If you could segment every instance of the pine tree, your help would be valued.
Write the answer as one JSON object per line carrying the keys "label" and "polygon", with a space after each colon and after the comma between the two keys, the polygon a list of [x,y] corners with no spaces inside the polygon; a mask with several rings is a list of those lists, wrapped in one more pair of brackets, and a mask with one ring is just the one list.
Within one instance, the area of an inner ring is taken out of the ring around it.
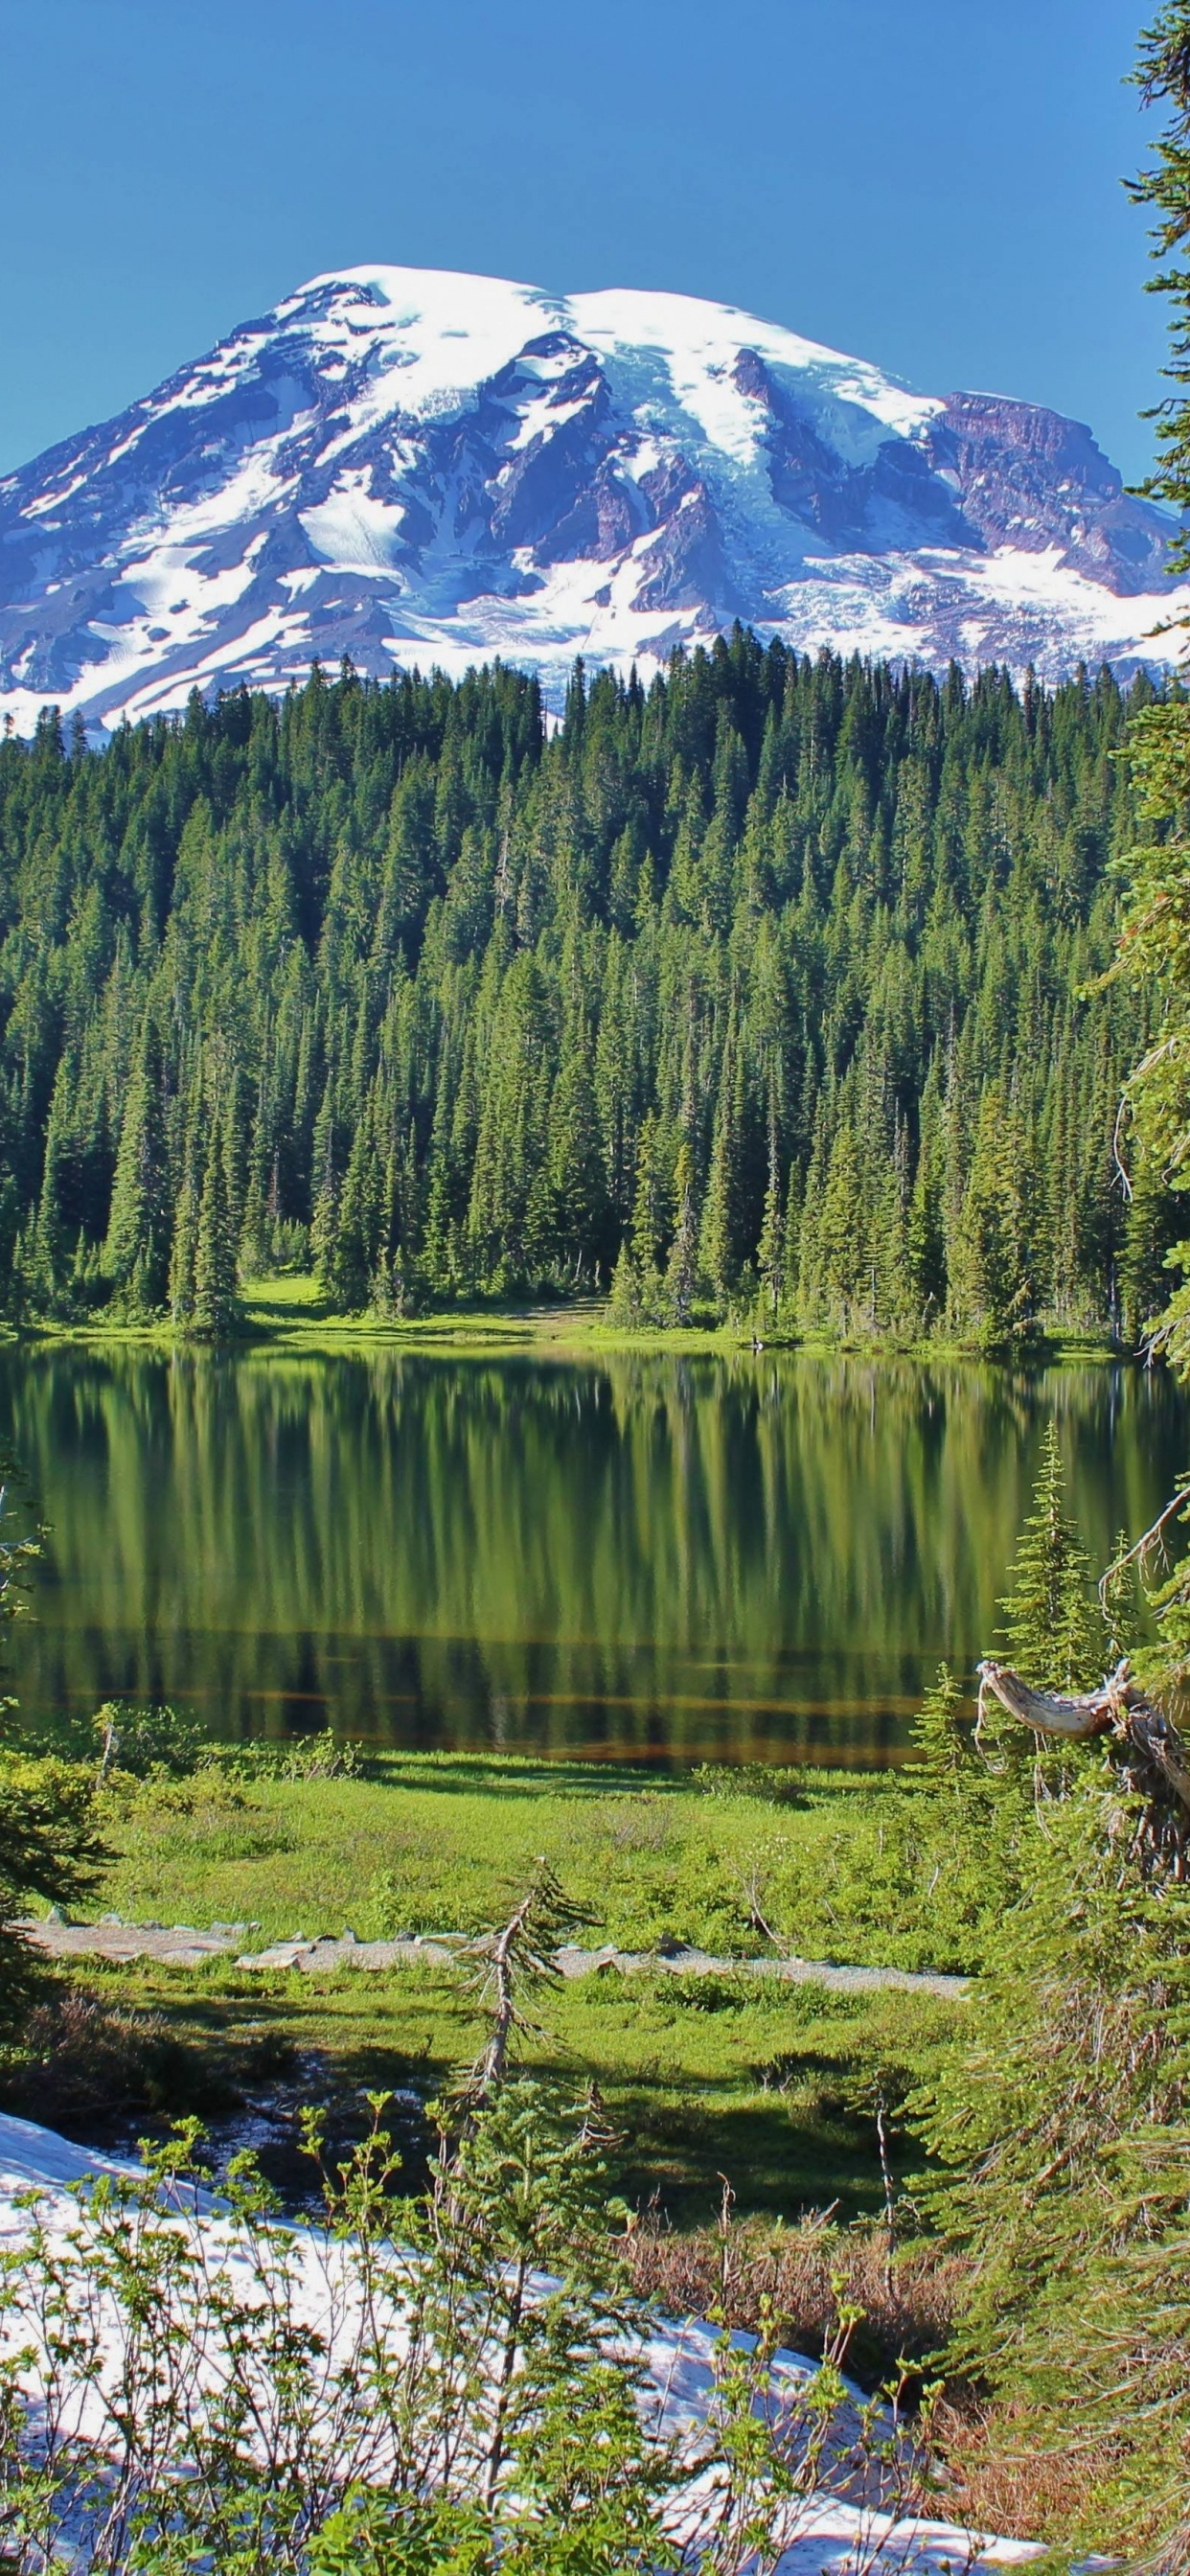
{"label": "pine tree", "polygon": [[1005,1657],[1033,1688],[1074,1693],[1093,1687],[1102,1679],[1108,1641],[1107,1629],[1093,1592],[1092,1568],[1075,1523],[1065,1510],[1065,1478],[1056,1425],[1051,1419],[1043,1439],[1031,1511],[1024,1523],[1009,1578],[1009,1589],[999,1605],[1005,1615],[999,1631],[1006,1650]]}
{"label": "pine tree", "polygon": [[103,1261],[118,1298],[134,1312],[154,1312],[164,1304],[168,1286],[172,1215],[165,1116],[163,1055],[155,1017],[150,1009],[144,1016],[121,1132]]}
{"label": "pine tree", "polygon": [[677,1218],[666,1270],[666,1294],[675,1323],[682,1327],[689,1323],[698,1273],[699,1223],[695,1192],[693,1157],[689,1145],[684,1141],[679,1150],[674,1174],[674,1192],[677,1205]]}
{"label": "pine tree", "polygon": [[215,1339],[226,1337],[236,1317],[237,1233],[227,1181],[227,1141],[222,1118],[212,1121],[206,1154],[197,1228],[194,1265],[194,1329],[202,1335]]}

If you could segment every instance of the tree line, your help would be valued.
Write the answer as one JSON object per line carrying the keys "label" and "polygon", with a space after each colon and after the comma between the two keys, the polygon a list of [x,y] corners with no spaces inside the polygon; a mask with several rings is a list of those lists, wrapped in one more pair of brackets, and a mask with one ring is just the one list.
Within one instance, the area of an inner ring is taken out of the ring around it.
{"label": "tree line", "polygon": [[1053,692],[990,668],[973,681],[790,652],[739,629],[709,650],[677,655],[649,687],[576,668],[560,723],[544,718],[536,680],[498,665],[464,679],[312,674],[280,701],[243,689],[120,733],[99,753],[46,709],[31,740],[0,744],[0,1282],[13,1315],[170,1315],[181,1330],[225,1330],[244,1279],[311,1263],[336,1311],[612,1286],[621,1316],[659,1323],[748,1310],[795,1329],[953,1334],[997,1344],[1047,1319],[1134,1334],[1162,1297],[1162,1257],[1176,1229],[1159,1162],[1124,1187],[1116,1157],[1120,1085],[1148,1038],[1144,991],[1109,983],[1118,909],[1112,868],[1133,837],[1132,788],[1117,754],[1153,687],[1082,673]]}

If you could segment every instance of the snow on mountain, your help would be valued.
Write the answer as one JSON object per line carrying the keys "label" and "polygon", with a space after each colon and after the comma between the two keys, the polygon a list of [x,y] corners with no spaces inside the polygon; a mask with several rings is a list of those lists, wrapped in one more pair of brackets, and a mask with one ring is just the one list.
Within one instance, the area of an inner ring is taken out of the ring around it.
{"label": "snow on mountain", "polygon": [[416,663],[457,673],[494,655],[537,669],[555,701],[575,656],[649,671],[678,644],[710,638],[738,618],[797,646],[974,665],[994,659],[1056,679],[1082,659],[1128,668],[1176,659],[1181,637],[1153,629],[1190,611],[1190,586],[1172,589],[1164,568],[1173,521],[1125,492],[1086,428],[1039,408],[984,394],[920,397],[875,368],[717,303],[627,289],[565,297],[496,279],[385,266],[318,277],[111,422],[66,441],[0,482],[0,705],[25,731],[48,700],[108,724],[182,706],[192,686],[281,685],[347,653],[366,672]]}

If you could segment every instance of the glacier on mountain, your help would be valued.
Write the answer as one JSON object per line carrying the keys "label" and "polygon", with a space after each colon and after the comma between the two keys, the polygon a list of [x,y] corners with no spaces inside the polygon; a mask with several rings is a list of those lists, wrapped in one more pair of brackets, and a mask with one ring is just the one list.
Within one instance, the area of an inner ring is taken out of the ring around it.
{"label": "glacier on mountain", "polygon": [[547,700],[558,700],[575,657],[649,674],[677,646],[710,639],[738,619],[795,646],[972,666],[994,660],[1056,680],[1082,660],[1127,670],[1177,659],[1190,596],[1165,570],[1174,521],[1128,494],[1086,428],[1040,408],[989,395],[918,396],[876,368],[726,306],[674,294],[622,290],[563,297],[497,279],[385,266],[317,277],[108,424],[82,432],[0,481],[0,707],[25,731],[47,700],[106,725],[180,707],[193,687],[283,686],[347,652],[362,671],[435,664],[454,675],[495,655],[540,672]]}

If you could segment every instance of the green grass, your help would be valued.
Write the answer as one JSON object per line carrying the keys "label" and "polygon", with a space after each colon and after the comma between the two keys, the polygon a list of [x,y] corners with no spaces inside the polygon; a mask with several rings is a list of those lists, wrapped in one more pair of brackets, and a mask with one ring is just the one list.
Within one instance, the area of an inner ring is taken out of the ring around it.
{"label": "green grass", "polygon": [[[589,1297],[532,1306],[481,1301],[398,1320],[370,1313],[335,1314],[312,1274],[295,1273],[244,1284],[236,1346],[344,1350],[383,1346],[463,1354],[538,1351],[562,1357],[635,1350],[656,1350],[689,1357],[723,1354],[751,1344],[751,1325],[703,1320],[689,1327],[627,1328],[610,1321],[605,1300]],[[771,1337],[773,1344],[833,1353],[843,1350],[932,1361],[989,1356],[960,1341],[814,1333],[790,1336],[784,1329]],[[172,1347],[177,1337],[169,1320],[129,1324],[99,1315],[89,1322],[39,1324],[32,1329],[46,1339]],[[1027,1355],[1036,1363],[1121,1357],[1106,1332],[1063,1330],[1040,1334]]]}
{"label": "green grass", "polygon": [[[293,1933],[478,1930],[498,1921],[545,1857],[591,1920],[590,1940],[647,1950],[666,1934],[733,1956],[765,1954],[769,1945],[749,1917],[754,1896],[797,1854],[804,1884],[828,1879],[830,1853],[907,1794],[885,1775],[820,1774],[796,1807],[745,1795],[704,1795],[686,1775],[664,1783],[630,1768],[473,1755],[381,1757],[365,1778],[239,1779],[208,1769],[177,1781],[118,1782],[103,1804],[107,1858],[90,1910],[136,1920],[258,1922],[247,1948]],[[894,1989],[858,1996],[738,1974],[704,1978],[608,1970],[535,1996],[522,2062],[577,2094],[594,2082],[615,2135],[619,2185],[635,2203],[656,2197],[677,2224],[706,2221],[728,2177],[741,2209],[787,2214],[837,2201],[845,2218],[876,2210],[881,2189],[873,2116],[855,2096],[878,2066],[922,2072],[961,2022],[964,2006]],[[253,1971],[223,1957],[196,1969],[80,1962],[80,1979],[113,2001],[149,2009],[184,2046],[168,2109],[225,2109],[230,2096],[259,2094],[266,2070],[293,2055],[340,2120],[359,2116],[360,2089],[412,2088],[424,2103],[478,2053],[484,2022],[469,1971],[421,1966],[393,1970]],[[863,1953],[842,1931],[834,1943],[798,1942],[808,1955]],[[408,2141],[414,2170],[425,2138],[416,2118]],[[54,2120],[33,2094],[15,2105]]]}
{"label": "green grass", "polygon": [[[735,1978],[696,1980],[609,1975],[551,1989],[533,2000],[537,2028],[521,2042],[518,2063],[578,2098],[595,2083],[612,2134],[614,2181],[635,2206],[656,2200],[674,2224],[696,2226],[712,2218],[727,2177],[741,2210],[788,2216],[837,2201],[843,2219],[878,2212],[882,2190],[873,2117],[856,2097],[877,2064],[924,2072],[955,2030],[963,2008],[904,1992],[842,1997],[818,1987],[780,1989]],[[221,2112],[237,2090],[259,2096],[262,2067],[283,2066],[292,2050],[312,2069],[311,2088],[340,2124],[363,2126],[362,2092],[410,2089],[430,2101],[477,2055],[484,2029],[474,1988],[459,1973],[416,1968],[376,1974],[348,1968],[313,1978],[295,1972],[247,1972],[217,1960],[195,1971],[142,1963],[125,1969],[87,1967],[86,1983],[109,1999],[150,2011],[184,2047],[189,2064],[170,2109]],[[421,2121],[397,2114],[410,2184],[420,2181],[425,2140]]]}
{"label": "green grass", "polygon": [[[743,1336],[736,1328],[711,1324],[682,1329],[627,1331],[608,1323],[604,1300],[589,1298],[532,1306],[478,1301],[408,1318],[386,1318],[371,1312],[344,1315],[333,1312],[313,1275],[296,1273],[244,1284],[239,1325],[230,1347],[343,1351],[380,1346],[487,1355],[538,1350],[565,1356],[596,1349],[658,1348],[695,1356],[735,1349]],[[91,1321],[37,1322],[27,1329],[39,1338],[81,1343],[117,1343],[172,1348],[178,1338],[168,1318],[138,1322],[121,1321],[98,1312]]]}
{"label": "green grass", "polygon": [[403,1319],[385,1318],[369,1312],[350,1316],[334,1315],[312,1275],[296,1274],[246,1285],[242,1296],[246,1333],[276,1343],[355,1346],[382,1343],[417,1349],[499,1352],[532,1349],[564,1353],[593,1348],[658,1347],[695,1355],[732,1349],[741,1338],[738,1329],[711,1323],[670,1330],[626,1330],[608,1322],[605,1300],[588,1297],[531,1306],[482,1301]]}
{"label": "green grass", "polygon": [[[591,1941],[645,1950],[667,1935],[733,1956],[761,1955],[769,1946],[751,1921],[751,1889],[767,1883],[796,1849],[834,1841],[848,1816],[902,1795],[886,1774],[816,1773],[803,1805],[773,1804],[755,1796],[703,1795],[688,1774],[666,1780],[630,1767],[490,1755],[394,1755],[377,1757],[365,1778],[238,1780],[217,1767],[176,1782],[129,1783],[108,1800],[102,1829],[109,1852],[94,1910],[205,1927],[215,1920],[259,1921],[263,1939],[353,1930],[362,1938],[439,1930],[478,1931],[500,1918],[544,1857],[589,1919]],[[796,1922],[780,1927],[806,1955],[833,1955],[811,1950]],[[830,1919],[818,1917],[811,1928],[820,1938]]]}

